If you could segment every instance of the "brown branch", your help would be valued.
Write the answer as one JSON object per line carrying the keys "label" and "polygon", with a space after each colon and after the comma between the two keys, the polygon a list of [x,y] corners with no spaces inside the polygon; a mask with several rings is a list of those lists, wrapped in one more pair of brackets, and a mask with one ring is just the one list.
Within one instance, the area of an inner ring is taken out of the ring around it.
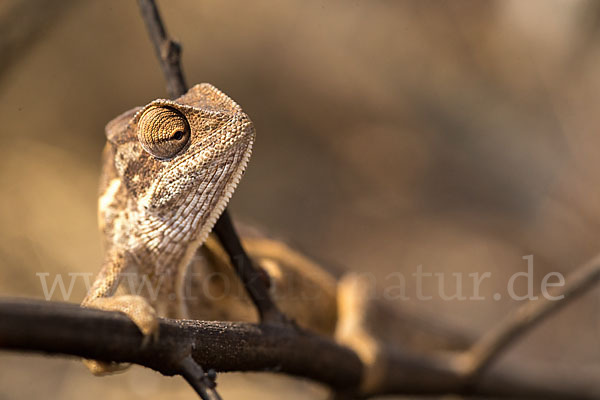
{"label": "brown branch", "polygon": [[[71,304],[30,300],[0,299],[0,348],[12,350],[63,354],[107,361],[134,363],[148,367],[167,375],[181,374],[181,366],[190,353],[196,364],[209,366],[217,371],[270,371],[308,378],[325,384],[341,392],[352,393],[357,390],[364,367],[354,352],[326,338],[298,330],[288,325],[258,325],[245,323],[215,322],[160,319],[158,339],[147,342],[131,320],[119,313],[84,308]],[[551,399],[592,399],[598,397],[592,393],[585,393],[584,389],[570,385],[568,381],[542,379],[532,380],[526,369],[513,368],[507,373],[489,373],[485,380],[473,386],[467,385],[464,377],[446,357],[402,352],[391,350],[385,352],[387,364],[386,375],[376,394],[423,394],[436,395],[453,394]]]}
{"label": "brown branch", "polygon": [[[287,323],[288,319],[281,313],[269,295],[268,282],[265,278],[264,273],[254,265],[244,249],[237,234],[228,212],[226,208],[217,221],[213,230],[227,252],[236,271],[243,283],[258,311],[262,322],[269,323]],[[171,98],[176,98],[182,95],[187,91],[187,87],[181,66],[181,46],[172,39],[168,35],[154,0],[138,0],[138,4],[166,80],[168,93]]]}
{"label": "brown branch", "polygon": [[549,293],[552,297],[563,297],[559,300],[551,300],[541,295],[537,300],[530,301],[509,315],[494,328],[486,333],[468,350],[458,357],[459,368],[463,369],[465,374],[473,381],[492,365],[495,360],[511,345],[547,317],[553,314],[594,286],[600,279],[600,256],[596,256],[567,277],[565,286],[557,288]]}
{"label": "brown branch", "polygon": [[357,356],[350,350],[320,336],[304,333],[285,325],[259,325],[244,323],[160,319],[157,339],[145,342],[143,336],[131,320],[121,313],[82,308],[73,304],[32,300],[0,299],[0,348],[16,350],[66,354],[91,359],[139,364],[169,376],[179,374],[181,362],[190,354],[199,365],[209,366],[217,371],[267,371],[280,372],[310,378],[336,388],[352,389],[361,381],[362,365]]}

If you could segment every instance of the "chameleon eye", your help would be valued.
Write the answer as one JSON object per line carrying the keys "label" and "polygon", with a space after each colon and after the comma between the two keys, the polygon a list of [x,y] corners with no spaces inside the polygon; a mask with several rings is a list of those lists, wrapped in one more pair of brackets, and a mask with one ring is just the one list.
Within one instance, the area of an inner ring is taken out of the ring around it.
{"label": "chameleon eye", "polygon": [[190,128],[186,119],[183,114],[171,107],[157,106],[148,108],[142,115],[139,120],[137,130],[138,139],[146,151],[152,155],[160,159],[165,159],[173,157],[177,154],[186,146],[190,139]]}

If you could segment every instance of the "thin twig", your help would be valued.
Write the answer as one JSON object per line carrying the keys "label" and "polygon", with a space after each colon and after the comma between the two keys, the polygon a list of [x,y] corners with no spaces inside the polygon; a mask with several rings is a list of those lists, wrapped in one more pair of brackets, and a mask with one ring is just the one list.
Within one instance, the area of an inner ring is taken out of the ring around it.
{"label": "thin twig", "polygon": [[188,354],[181,362],[181,371],[180,373],[184,378],[203,400],[209,400],[213,399],[220,400],[222,399],[215,389],[216,384],[214,379],[209,378],[207,373],[205,373],[201,366]]}
{"label": "thin twig", "polygon": [[[216,371],[268,371],[288,374],[311,379],[346,393],[356,391],[364,368],[357,355],[352,351],[324,337],[300,331],[286,325],[257,325],[245,323],[195,321],[160,319],[158,338],[146,343],[143,336],[131,320],[121,313],[82,308],[73,304],[32,300],[0,299],[0,349],[64,354],[91,359],[140,364],[167,375],[179,375],[191,348],[191,356],[197,365],[211,365]],[[597,399],[597,393],[592,393],[588,382],[578,385],[567,379],[532,378],[526,367],[512,368],[505,373],[490,372],[483,381],[474,386],[468,387],[459,371],[454,370],[453,364],[438,356],[386,350],[386,375],[375,393],[382,394],[421,394],[438,395],[455,394],[520,398],[561,399]],[[196,371],[189,374],[196,377],[203,375]]]}
{"label": "thin twig", "polygon": [[187,91],[187,87],[180,62],[181,56],[181,46],[169,37],[163,23],[159,12],[154,0],[138,0],[140,11],[147,27],[148,33],[154,46],[157,57],[160,62],[162,71],[163,71],[167,85],[167,90],[170,97],[174,99],[182,95]]}
{"label": "thin twig", "polygon": [[279,310],[269,294],[269,277],[260,269],[256,268],[244,249],[235,230],[229,214],[224,212],[213,229],[213,231],[220,240],[224,248],[231,258],[231,262],[249,294],[259,313],[260,320],[265,323],[287,323],[290,321]]}
{"label": "thin twig", "polygon": [[[271,298],[268,289],[268,282],[264,277],[264,273],[254,265],[242,245],[229,214],[227,208],[217,221],[213,229],[229,256],[231,261],[257,309],[262,322],[269,323],[287,323],[288,319],[279,310]],[[184,94],[187,88],[181,66],[181,46],[169,37],[154,0],[138,0],[138,4],[166,80],[168,93],[171,98],[176,98]]]}
{"label": "thin twig", "polygon": [[594,286],[600,279],[600,256],[596,256],[567,277],[565,286],[549,291],[552,298],[561,298],[555,301],[541,295],[537,300],[530,301],[509,315],[494,328],[486,333],[468,350],[459,356],[459,366],[472,381],[482,374],[502,353],[508,346],[512,345],[525,333],[529,331],[548,316],[553,314]]}

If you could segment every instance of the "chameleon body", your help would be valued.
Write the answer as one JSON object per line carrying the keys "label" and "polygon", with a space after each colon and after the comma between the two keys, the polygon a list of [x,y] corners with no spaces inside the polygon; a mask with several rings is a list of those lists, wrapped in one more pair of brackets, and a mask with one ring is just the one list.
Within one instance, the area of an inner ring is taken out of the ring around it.
{"label": "chameleon body", "polygon": [[[210,84],[198,84],[176,100],[156,100],[143,107],[134,108],[111,121],[106,128],[107,143],[103,155],[103,166],[99,202],[99,225],[104,238],[105,255],[103,267],[83,302],[83,306],[124,312],[146,336],[156,332],[157,317],[257,321],[257,313],[230,264],[228,256],[210,232],[226,205],[243,174],[251,153],[255,132],[251,120],[234,101]],[[267,239],[260,235],[252,235],[243,241],[253,261],[271,278],[271,294],[280,309],[304,328],[333,337],[354,348],[367,366],[362,386],[367,387],[376,385],[381,367],[379,345],[365,329],[363,310],[367,309],[364,285],[358,280],[346,278],[339,283],[324,269],[282,243]],[[89,360],[85,362],[94,373],[101,374],[120,367]]]}

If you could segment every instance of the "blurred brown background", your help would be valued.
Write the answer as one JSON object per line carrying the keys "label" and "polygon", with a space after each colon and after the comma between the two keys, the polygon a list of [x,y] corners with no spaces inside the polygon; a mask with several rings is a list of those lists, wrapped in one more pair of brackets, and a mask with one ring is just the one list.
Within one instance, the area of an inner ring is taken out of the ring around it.
{"label": "blurred brown background", "polygon": [[[183,63],[189,84],[209,81],[236,99],[255,122],[258,137],[250,167],[229,208],[237,218],[255,223],[320,260],[342,268],[373,273],[382,288],[389,273],[400,272],[409,277],[419,264],[428,272],[493,273],[481,288],[486,301],[417,301],[412,284],[406,290],[412,300],[393,304],[399,308],[410,306],[452,322],[476,336],[520,304],[507,297],[494,302],[491,293],[504,293],[511,274],[527,269],[523,256],[534,254],[536,295],[543,275],[554,270],[565,274],[600,250],[600,136],[600,2],[592,0],[406,1],[259,1],[179,0],[159,3],[169,31],[183,43]],[[102,252],[96,226],[96,198],[104,124],[121,112],[166,94],[162,75],[134,1],[77,1],[5,0],[0,3],[0,134],[3,150],[0,165],[0,296],[43,297],[39,273],[97,272]],[[0,353],[0,399],[54,398],[58,399],[95,398],[196,398],[183,382],[136,367],[124,374],[101,379],[90,376],[79,361]],[[550,370],[560,369],[591,376],[599,375],[598,308],[599,290],[593,291],[530,333],[502,361],[529,359]],[[256,393],[262,398],[278,398],[284,392],[291,398],[325,398],[325,390],[296,380],[253,374],[227,374],[220,377],[221,394],[227,399]],[[84,286],[75,284],[70,302],[83,299]],[[427,293],[436,293],[437,282],[432,280]],[[447,280],[448,294],[453,292],[453,281]]]}

